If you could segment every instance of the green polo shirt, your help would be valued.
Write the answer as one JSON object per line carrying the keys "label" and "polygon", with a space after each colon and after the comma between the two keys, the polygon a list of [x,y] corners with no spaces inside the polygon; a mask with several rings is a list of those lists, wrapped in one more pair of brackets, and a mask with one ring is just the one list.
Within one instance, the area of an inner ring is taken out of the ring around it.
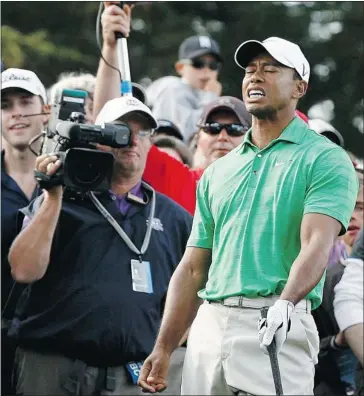
{"label": "green polo shirt", "polygon": [[[251,143],[251,129],[247,134],[243,143],[207,168],[198,184],[196,208],[192,230],[187,246],[212,249],[212,260],[205,288],[198,293],[202,299],[215,300],[235,296],[255,297],[260,296],[279,295],[285,286],[292,265],[300,251],[300,228],[303,215],[307,213],[320,213],[337,219],[342,225],[341,234],[344,234],[354,208],[358,192],[358,180],[350,159],[346,152],[323,136],[309,129],[306,123],[296,116],[278,138],[261,150]],[[322,298],[324,275],[319,283],[306,297],[312,301],[313,309],[320,305]]]}

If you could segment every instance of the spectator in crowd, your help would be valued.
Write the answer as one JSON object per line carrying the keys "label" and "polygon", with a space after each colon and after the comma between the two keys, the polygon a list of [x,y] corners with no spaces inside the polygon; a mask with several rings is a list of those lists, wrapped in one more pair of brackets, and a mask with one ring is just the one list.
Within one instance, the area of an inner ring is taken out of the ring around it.
{"label": "spectator in crowd", "polygon": [[355,384],[355,372],[357,360],[351,351],[346,346],[343,336],[335,319],[333,303],[334,299],[334,288],[340,280],[344,271],[347,261],[346,259],[351,255],[354,242],[357,238],[360,230],[363,226],[364,204],[364,198],[363,173],[360,169],[356,171],[360,187],[355,206],[346,233],[338,239],[343,242],[344,249],[336,257],[336,261],[328,268],[324,285],[322,303],[313,313],[320,337],[320,349],[318,363],[316,367],[315,380],[315,396],[341,395],[345,394],[349,395],[354,392]]}
{"label": "spectator in crowd", "polygon": [[204,171],[204,169],[216,159],[225,155],[231,150],[238,146],[243,140],[245,134],[251,124],[251,116],[246,111],[244,103],[239,99],[232,97],[220,97],[206,106],[200,120],[198,122],[199,131],[195,139],[196,149],[193,155],[193,164],[192,169],[182,165],[173,159],[169,158],[156,147],[152,147],[149,153],[146,169],[143,177],[147,181],[159,191],[167,195],[179,203],[192,214],[194,213],[196,201],[196,191],[197,183]]}
{"label": "spectator in crowd", "polygon": [[[361,227],[363,226],[364,202],[363,190],[359,193],[354,211],[351,218],[347,233],[341,237],[337,239],[330,253],[330,256],[328,264],[328,268],[330,268],[339,262],[338,261],[346,259],[350,253],[354,242],[358,234]],[[363,185],[363,170],[357,168],[356,170],[358,178],[361,186]]]}
{"label": "spectator in crowd", "polygon": [[[241,145],[209,166],[199,181],[196,210],[192,230],[185,254],[170,282],[162,324],[153,352],[144,363],[138,382],[147,391],[153,392],[165,389],[170,356],[187,327],[193,322],[189,335],[182,382],[182,394],[234,395],[240,392],[255,395],[275,394],[270,362],[264,354],[275,336],[284,394],[312,394],[314,366],[317,358],[319,339],[311,313],[321,302],[324,273],[330,249],[337,235],[344,234],[354,207],[359,185],[352,164],[344,150],[309,130],[307,124],[294,115],[297,103],[306,93],[310,72],[309,63],[297,45],[283,39],[272,37],[261,42],[253,40],[244,43],[236,50],[235,61],[246,71],[242,87],[244,102],[248,111],[252,114],[252,126]],[[259,309],[269,305],[267,318],[260,317]],[[194,319],[198,305],[199,297],[205,300]]]}
{"label": "spectator in crowd", "polygon": [[336,319],[345,340],[357,358],[360,364],[356,383],[357,387],[356,394],[361,396],[364,394],[363,379],[363,311],[364,307],[363,302],[363,278],[364,240],[363,227],[354,246],[353,250],[347,261],[343,276],[335,288],[334,309]]}
{"label": "spectator in crowd", "polygon": [[[166,153],[161,152],[158,148],[153,145],[149,153],[146,167],[143,178],[158,191],[168,196],[180,204],[192,214],[194,213],[196,198],[196,189],[197,183],[203,172],[203,168],[191,169],[172,158]],[[130,14],[126,13],[117,6],[109,6],[103,11],[102,20],[103,48],[102,52],[105,59],[111,64],[115,64],[117,59],[115,32],[123,29],[122,21],[127,20],[130,25]],[[117,86],[119,78],[118,71],[110,69],[101,58],[97,75],[94,105],[94,117],[96,117],[101,108],[107,100],[120,97],[120,92]],[[235,123],[244,118],[244,125],[250,125],[250,118],[245,120],[243,114],[247,114],[243,102],[235,98],[227,97],[222,97],[222,102],[214,101],[212,107],[217,110],[221,107],[226,107],[230,116],[230,121],[225,123]],[[233,142],[230,149],[241,143],[243,139],[243,134],[239,137],[231,137],[223,127],[220,134],[210,134],[201,130],[202,137],[199,142],[204,143],[207,152],[203,154],[207,159],[215,150],[211,150],[211,146],[216,146],[215,140],[227,141],[226,139]],[[219,150],[221,155],[225,155],[228,150]],[[119,22],[114,22],[117,14]],[[213,122],[220,122],[218,117]],[[196,119],[196,129],[199,120]],[[213,162],[208,160],[205,162]]]}
{"label": "spectator in crowd", "polygon": [[144,104],[146,103],[146,94],[145,90],[142,85],[138,84],[139,83],[132,82],[132,95]]}
{"label": "spectator in crowd", "polygon": [[[82,90],[87,92],[87,96],[85,106],[85,122],[90,124],[94,122],[93,113],[93,106],[95,86],[96,80],[95,76],[89,73],[69,72],[64,72],[58,78],[58,82],[51,86],[49,90],[50,103],[54,104],[56,100],[57,95],[65,89],[76,90]],[[146,96],[144,88],[139,84],[132,82],[132,95],[145,104]]]}
{"label": "spectator in crowd", "polygon": [[168,120],[162,119],[158,119],[157,121],[158,125],[154,132],[154,135],[162,135],[171,136],[176,138],[182,141],[184,141],[183,135],[182,134],[180,130],[175,124]]}
{"label": "spectator in crowd", "polygon": [[[21,211],[25,216],[23,228],[10,249],[9,260],[15,280],[29,284],[17,307],[16,316],[8,335],[17,340],[16,371],[17,394],[32,395],[65,395],[96,394],[122,395],[139,394],[140,390],[135,384],[141,362],[151,351],[159,327],[165,296],[171,275],[183,254],[191,227],[191,216],[182,208],[167,197],[155,192],[152,187],[141,180],[149,148],[151,131],[156,127],[156,122],[148,108],[135,98],[124,97],[106,103],[95,123],[127,123],[132,133],[131,146],[115,149],[103,146],[102,150],[112,152],[114,159],[111,192],[97,196],[91,193],[81,198],[61,186],[52,187]],[[49,176],[53,176],[61,164],[57,156],[50,154],[37,157],[36,169]],[[182,347],[173,357],[176,369],[170,378],[172,387],[171,394],[179,394],[184,351]],[[100,207],[110,213],[105,215]]]}
{"label": "spectator in crowd", "polygon": [[[31,140],[42,132],[48,118],[46,114],[49,110],[44,86],[34,72],[27,70],[11,68],[2,72],[1,97],[1,121],[2,139],[1,168],[1,226],[2,234],[1,238],[2,256],[2,342],[2,394],[13,394],[10,384],[15,350],[14,346],[6,336],[10,321],[13,317],[16,303],[23,289],[22,285],[16,284],[11,277],[10,268],[7,257],[10,246],[17,234],[16,222],[18,210],[26,205],[39,194],[34,177],[35,156],[30,150],[28,145]],[[34,143],[34,149],[40,148]]]}
{"label": "spectator in crowd", "polygon": [[82,90],[87,92],[87,96],[85,106],[85,123],[93,123],[93,96],[95,88],[95,76],[89,73],[70,72],[66,72],[59,75],[57,82],[49,88],[49,93],[50,103],[54,104],[58,95],[65,89],[76,90]]}
{"label": "spectator in crowd", "polygon": [[172,136],[164,135],[160,135],[153,138],[153,144],[160,149],[159,150],[168,154],[179,162],[184,164],[191,168],[192,165],[192,156],[187,146],[180,140]]}
{"label": "spectator in crowd", "polygon": [[[196,132],[196,125],[202,113],[204,107],[210,102],[214,100],[221,95],[222,87],[218,80],[218,74],[221,67],[222,59],[219,46],[217,42],[208,36],[191,36],[183,41],[179,49],[179,59],[176,63],[175,68],[178,74],[181,78],[169,84],[165,84],[163,91],[161,88],[151,104],[155,118],[165,118],[174,122],[181,130],[186,140]],[[147,92],[155,90],[153,82],[147,89]]]}
{"label": "spectator in crowd", "polygon": [[325,121],[321,119],[309,119],[308,122],[310,128],[316,132],[326,137],[341,147],[344,148],[344,139],[340,132],[335,129],[332,125]]}

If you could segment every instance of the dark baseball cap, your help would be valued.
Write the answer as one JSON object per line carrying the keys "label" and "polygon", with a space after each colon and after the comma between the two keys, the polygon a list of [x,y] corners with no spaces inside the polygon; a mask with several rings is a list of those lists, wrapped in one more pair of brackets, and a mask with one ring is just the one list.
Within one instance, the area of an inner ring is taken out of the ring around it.
{"label": "dark baseball cap", "polygon": [[218,110],[227,110],[233,112],[238,118],[242,125],[245,125],[251,127],[252,118],[251,114],[247,111],[243,101],[237,98],[229,96],[223,96],[210,103],[204,108],[202,116],[198,122],[198,126],[205,124],[212,113]]}
{"label": "dark baseball cap", "polygon": [[133,82],[132,83],[132,95],[143,103],[146,104],[146,93],[144,89],[140,84]]}
{"label": "dark baseball cap", "polygon": [[220,53],[220,48],[217,42],[208,36],[191,36],[183,41],[179,48],[179,60],[186,59],[192,59],[200,56],[209,54],[213,55],[222,63],[221,51]]}
{"label": "dark baseball cap", "polygon": [[158,125],[156,129],[154,129],[154,134],[158,135],[163,133],[163,134],[175,137],[183,142],[184,140],[183,136],[179,128],[172,122],[168,120],[164,119],[158,119],[157,122]]}

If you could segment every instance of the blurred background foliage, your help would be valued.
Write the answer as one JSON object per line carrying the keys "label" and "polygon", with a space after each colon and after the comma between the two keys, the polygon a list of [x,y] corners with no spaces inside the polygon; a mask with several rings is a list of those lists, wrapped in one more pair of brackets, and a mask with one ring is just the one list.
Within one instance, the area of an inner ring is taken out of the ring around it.
{"label": "blurred background foliage", "polygon": [[[129,40],[129,53],[133,80],[145,85],[164,75],[174,75],[174,64],[177,59],[178,48],[183,39],[194,34],[209,34],[219,42],[225,60],[221,74],[224,95],[241,96],[241,83],[244,71],[236,66],[233,59],[234,52],[240,43],[248,39],[262,39],[272,36],[278,36],[298,43],[310,62],[312,71],[308,95],[299,103],[299,109],[312,117],[318,117],[330,122],[344,135],[347,149],[362,157],[363,138],[363,99],[364,47],[363,42],[364,2],[234,2],[224,1],[158,2],[154,1],[138,3],[133,11],[132,33]],[[96,19],[99,3],[82,1],[66,2],[47,1],[43,2],[2,2],[2,59],[7,67],[27,68],[36,72],[46,86],[53,84],[61,72],[78,70],[96,73],[99,59],[99,51],[96,44]]]}

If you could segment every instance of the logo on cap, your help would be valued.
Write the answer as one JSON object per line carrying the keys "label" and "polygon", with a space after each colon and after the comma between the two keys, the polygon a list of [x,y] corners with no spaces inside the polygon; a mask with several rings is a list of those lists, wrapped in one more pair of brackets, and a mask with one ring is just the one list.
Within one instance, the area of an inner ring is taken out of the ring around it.
{"label": "logo on cap", "polygon": [[139,103],[137,99],[133,98],[128,98],[126,102],[127,105],[132,106],[139,106]]}
{"label": "logo on cap", "polygon": [[308,74],[308,71],[306,71],[305,63],[303,63],[302,66],[302,77],[303,77]]}
{"label": "logo on cap", "polygon": [[16,80],[26,81],[30,82],[31,81],[31,77],[22,75],[21,74],[19,75],[13,73],[9,74],[4,74],[6,73],[2,74],[2,80],[3,84],[5,82]]}
{"label": "logo on cap", "polygon": [[205,48],[211,48],[212,45],[211,42],[210,38],[206,36],[201,36],[200,35],[199,40],[200,47]]}

